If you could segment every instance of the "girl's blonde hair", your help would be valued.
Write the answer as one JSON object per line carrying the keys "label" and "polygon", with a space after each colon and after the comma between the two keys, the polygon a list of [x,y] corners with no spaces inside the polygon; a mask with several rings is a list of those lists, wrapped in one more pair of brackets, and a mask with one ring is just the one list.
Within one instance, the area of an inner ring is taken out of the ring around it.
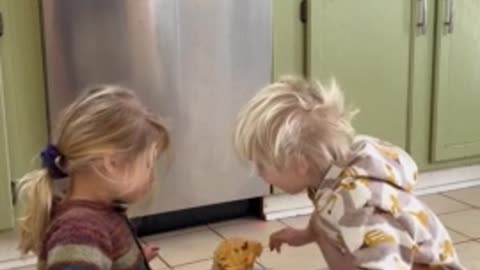
{"label": "girl's blonde hair", "polygon": [[[118,86],[98,86],[87,90],[62,112],[51,144],[61,153],[61,159],[55,161],[57,166],[66,174],[71,175],[80,170],[92,167],[94,162],[103,159],[106,155],[117,154],[126,162],[135,161],[146,153],[151,159],[158,158],[150,153],[165,151],[169,145],[169,136],[166,128],[157,117],[146,109],[132,91]],[[54,192],[52,174],[47,167],[25,175],[19,182],[19,200],[22,204],[22,215],[20,219],[20,228],[21,236],[19,248],[23,253],[33,252],[37,253],[45,235],[50,218]]]}
{"label": "girl's blonde hair", "polygon": [[265,87],[251,99],[239,114],[234,137],[234,146],[240,158],[282,170],[292,161],[304,160],[308,162],[315,173],[323,174],[333,161],[341,161],[345,159],[350,147],[355,132],[350,122],[355,113],[345,108],[343,94],[333,80],[328,88],[315,81],[307,81],[303,79],[294,77],[284,77],[277,82]]}

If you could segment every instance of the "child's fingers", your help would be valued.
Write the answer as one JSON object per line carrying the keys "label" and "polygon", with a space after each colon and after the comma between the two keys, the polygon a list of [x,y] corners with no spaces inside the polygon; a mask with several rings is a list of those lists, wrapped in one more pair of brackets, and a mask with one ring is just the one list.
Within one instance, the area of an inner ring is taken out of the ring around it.
{"label": "child's fingers", "polygon": [[268,243],[270,251],[273,251],[275,246],[275,239],[271,236],[269,240],[269,245]]}
{"label": "child's fingers", "polygon": [[277,253],[281,253],[281,246],[285,243],[285,239],[284,235],[285,233],[285,229],[274,233],[270,236],[269,247],[270,247],[270,251],[276,251]]}
{"label": "child's fingers", "polygon": [[145,250],[149,250],[153,252],[158,252],[160,250],[159,246],[150,244],[144,244],[143,247]]}
{"label": "child's fingers", "polygon": [[147,245],[143,247],[143,252],[147,261],[150,261],[157,257],[158,255],[159,248],[157,246]]}
{"label": "child's fingers", "polygon": [[275,245],[274,244],[272,241],[270,241],[269,246],[270,251],[273,251],[275,249]]}
{"label": "child's fingers", "polygon": [[276,245],[275,240],[271,239],[269,242],[269,247],[270,251],[273,251],[275,249]]}
{"label": "child's fingers", "polygon": [[276,251],[278,253],[282,252],[281,251],[282,242],[280,240],[276,239],[272,239],[270,242],[269,247],[270,247],[270,251]]}

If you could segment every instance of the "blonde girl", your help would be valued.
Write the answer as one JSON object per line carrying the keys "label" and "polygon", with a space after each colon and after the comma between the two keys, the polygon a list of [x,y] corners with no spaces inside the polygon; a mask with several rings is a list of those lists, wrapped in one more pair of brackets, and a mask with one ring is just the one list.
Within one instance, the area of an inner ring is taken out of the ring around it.
{"label": "blonde girl", "polygon": [[315,209],[308,226],[303,229],[288,228],[272,234],[269,248],[280,251],[282,245],[301,246],[311,243],[318,243],[331,270],[368,269],[462,269],[448,233],[435,214],[412,194],[418,173],[416,164],[407,153],[400,148],[372,137],[355,136],[351,121],[353,113],[345,107],[343,95],[335,83],[325,87],[318,82],[288,77],[266,87],[253,97],[240,114],[235,134],[235,147],[241,158],[252,162],[263,180],[292,194],[307,191]]}
{"label": "blonde girl", "polygon": [[[141,246],[130,228],[125,214],[118,204],[128,204],[138,201],[149,189],[153,180],[153,172],[156,159],[169,147],[169,136],[167,130],[158,117],[147,110],[132,91],[118,86],[99,86],[87,90],[65,109],[59,120],[52,142],[41,154],[42,168],[26,175],[20,180],[19,199],[23,213],[20,222],[21,237],[20,250],[24,253],[32,252],[39,257],[38,269],[70,269],[74,270],[93,269],[97,270],[110,269],[148,269],[148,260],[154,256],[155,248]],[[66,177],[70,179],[68,191],[62,196],[56,196],[54,191],[55,181]]]}

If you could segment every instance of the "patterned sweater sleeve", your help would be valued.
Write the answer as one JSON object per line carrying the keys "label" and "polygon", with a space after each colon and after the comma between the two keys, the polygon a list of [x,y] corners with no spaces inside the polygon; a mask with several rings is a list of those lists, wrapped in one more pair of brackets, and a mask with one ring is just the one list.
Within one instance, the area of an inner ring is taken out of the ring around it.
{"label": "patterned sweater sleeve", "polygon": [[[365,201],[352,201],[352,192],[369,192],[368,189],[361,189],[362,183],[357,182],[357,186],[355,190],[347,188],[343,188],[324,197],[324,201],[319,202],[323,207],[319,208],[316,213],[317,223],[327,234],[331,239],[335,239],[343,249],[354,257],[354,265],[359,269],[375,270],[380,269],[403,270],[411,269],[412,265],[412,260],[411,260],[415,245],[409,235],[397,225],[393,217],[379,212],[374,208],[366,206]],[[359,194],[355,194],[355,198],[369,197]],[[352,207],[353,203],[361,207]]]}
{"label": "patterned sweater sleeve", "polygon": [[388,215],[376,214],[370,209],[358,209],[355,213],[351,213],[349,217],[342,220],[339,227],[341,238],[349,251],[355,259],[354,263],[358,268],[363,269],[375,270],[380,269],[405,270],[412,269],[412,258],[414,251],[414,246],[409,236],[402,230],[392,225],[394,221]]}
{"label": "patterned sweater sleeve", "polygon": [[61,225],[59,228],[50,232],[47,243],[47,254],[43,269],[50,270],[104,270],[111,269],[112,263],[112,247],[108,232],[94,220],[71,220]]}

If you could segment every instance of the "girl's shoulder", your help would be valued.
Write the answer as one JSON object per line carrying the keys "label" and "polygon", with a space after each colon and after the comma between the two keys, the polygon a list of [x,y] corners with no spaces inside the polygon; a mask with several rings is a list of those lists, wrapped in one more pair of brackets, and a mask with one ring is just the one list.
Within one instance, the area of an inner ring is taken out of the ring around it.
{"label": "girl's shoulder", "polygon": [[[47,269],[54,268],[61,265],[93,265],[98,269],[111,269],[112,264],[116,263],[120,258],[127,258],[132,251],[141,254],[136,246],[125,215],[120,211],[114,207],[97,203],[78,201],[59,203],[54,208],[53,215],[43,243],[41,254],[39,257],[39,262],[45,264]],[[132,257],[135,263],[139,255]]]}
{"label": "girl's shoulder", "polygon": [[65,202],[57,204],[54,208],[44,241],[44,245],[41,253],[46,254],[58,247],[63,246],[80,246],[84,248],[92,247],[100,250],[107,256],[113,252],[113,241],[115,229],[125,225],[125,221],[120,214],[104,205],[88,202],[77,201],[73,202]]}
{"label": "girl's shoulder", "polygon": [[52,214],[50,225],[52,228],[68,226],[92,227],[96,227],[97,229],[104,228],[104,229],[113,228],[119,223],[124,223],[124,217],[110,205],[96,202],[75,200],[76,201],[69,201],[61,202],[55,205]]}

